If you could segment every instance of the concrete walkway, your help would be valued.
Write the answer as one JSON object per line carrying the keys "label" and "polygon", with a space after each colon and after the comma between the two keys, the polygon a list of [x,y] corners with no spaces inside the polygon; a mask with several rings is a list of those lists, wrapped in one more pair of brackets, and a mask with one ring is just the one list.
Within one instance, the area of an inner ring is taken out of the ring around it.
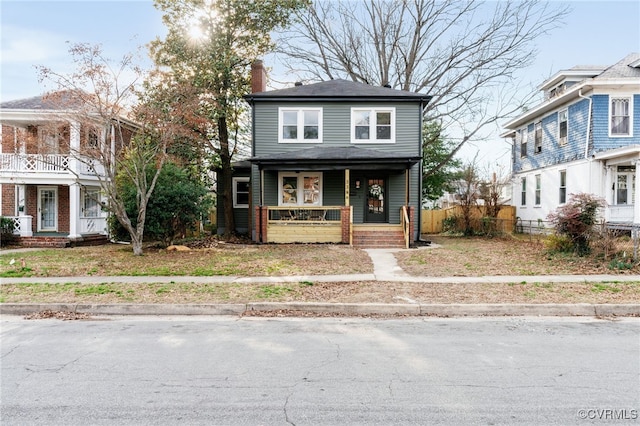
{"label": "concrete walkway", "polygon": [[[68,310],[98,314],[135,314],[144,315],[153,314],[190,315],[241,314],[246,311],[289,310],[321,313],[366,314],[436,315],[440,316],[535,315],[640,316],[640,303],[619,305],[603,304],[547,304],[477,304],[420,304],[411,302],[404,304],[380,304],[282,303],[256,303],[229,305],[225,304],[197,305],[158,305],[123,304],[111,305],[79,304],[0,304],[0,314],[22,314],[39,310]],[[0,284],[57,283],[77,283],[88,284],[111,283],[268,283],[329,282],[377,281],[384,282],[405,282],[430,284],[435,283],[520,283],[631,282],[640,281],[640,275],[566,275],[516,276],[448,277],[409,276],[398,264],[394,253],[403,249],[365,249],[374,264],[373,274],[316,275],[250,277],[232,276],[103,276],[0,278]],[[0,254],[17,253],[25,249],[1,250]]]}

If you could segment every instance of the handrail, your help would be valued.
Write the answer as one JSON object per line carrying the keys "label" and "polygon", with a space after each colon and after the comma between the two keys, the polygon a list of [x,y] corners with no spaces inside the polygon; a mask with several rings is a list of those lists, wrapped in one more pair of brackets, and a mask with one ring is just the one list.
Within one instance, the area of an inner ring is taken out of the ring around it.
{"label": "handrail", "polygon": [[409,215],[408,217],[407,207],[403,205],[401,208],[401,223],[404,237],[405,241],[405,248],[409,249],[410,243],[410,237],[409,232],[410,228]]}

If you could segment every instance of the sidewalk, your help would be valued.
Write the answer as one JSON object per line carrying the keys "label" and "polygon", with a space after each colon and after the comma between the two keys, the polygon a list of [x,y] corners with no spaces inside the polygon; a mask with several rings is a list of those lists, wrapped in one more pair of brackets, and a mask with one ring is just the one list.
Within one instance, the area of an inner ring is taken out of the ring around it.
{"label": "sidewalk", "polygon": [[[295,302],[281,303],[263,302],[243,304],[191,304],[187,305],[165,304],[117,304],[107,305],[85,304],[0,304],[0,313],[20,315],[45,310],[61,310],[99,315],[241,315],[249,311],[295,311],[319,314],[333,313],[344,315],[419,315],[442,316],[597,316],[640,316],[640,300],[638,304],[617,305],[609,304],[420,304],[416,303],[396,304],[383,304],[307,303]],[[515,283],[534,282],[539,283],[562,282],[629,282],[640,281],[640,275],[578,275],[443,277],[410,276],[399,266],[393,253],[402,249],[366,249],[374,264],[373,274],[275,276],[253,277],[227,276],[202,277],[198,276],[115,276],[0,278],[0,284],[55,283],[75,283],[88,284],[113,283],[243,283],[340,282],[367,281],[429,283]]]}

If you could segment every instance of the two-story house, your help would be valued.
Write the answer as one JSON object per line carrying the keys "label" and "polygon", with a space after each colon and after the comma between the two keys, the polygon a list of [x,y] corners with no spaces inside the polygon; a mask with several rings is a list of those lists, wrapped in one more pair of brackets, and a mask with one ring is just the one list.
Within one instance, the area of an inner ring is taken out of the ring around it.
{"label": "two-story house", "polygon": [[[252,70],[253,93],[244,97],[252,107],[252,156],[247,163],[241,164],[234,179],[234,206],[236,210],[236,228],[249,230],[253,240],[259,242],[315,242],[346,243],[361,246],[407,246],[419,238],[419,214],[421,203],[421,133],[424,107],[431,97],[427,95],[343,80],[334,80],[305,85],[298,83],[293,87],[266,92],[266,76],[262,63],[257,61]],[[224,223],[219,221],[219,229],[224,229]]]}
{"label": "two-story house", "polygon": [[119,121],[121,132],[113,131],[113,127],[104,128],[79,121],[77,113],[50,97],[37,97],[0,103],[0,122],[2,126],[2,136],[0,148],[0,215],[13,219],[15,232],[21,245],[65,247],[69,244],[106,241],[107,235],[106,213],[102,208],[100,179],[106,179],[103,166],[93,157],[83,155],[98,150],[104,151],[105,144],[110,144],[110,153],[127,142],[135,128],[134,124],[123,118]]}
{"label": "two-story house", "polygon": [[636,172],[640,163],[640,53],[632,53],[611,66],[578,66],[559,72],[543,83],[544,101],[504,125],[506,131],[501,135],[512,140],[513,204],[516,208],[516,215],[524,221],[545,221],[548,214],[567,201],[572,193],[590,193],[603,198],[607,204],[603,219],[612,224],[621,226],[640,223],[640,183]]}

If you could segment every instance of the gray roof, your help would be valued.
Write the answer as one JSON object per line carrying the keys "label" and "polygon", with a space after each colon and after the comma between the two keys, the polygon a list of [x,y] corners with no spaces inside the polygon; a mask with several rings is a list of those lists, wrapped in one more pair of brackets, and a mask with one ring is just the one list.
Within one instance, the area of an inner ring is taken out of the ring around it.
{"label": "gray roof", "polygon": [[66,92],[56,92],[56,93],[15,100],[8,101],[0,103],[0,108],[3,109],[30,110],[62,110],[69,109],[74,103],[72,98]]}
{"label": "gray roof", "polygon": [[254,93],[245,96],[245,98],[251,102],[255,100],[290,100],[311,99],[316,100],[320,99],[333,100],[347,99],[352,100],[356,99],[369,100],[375,99],[380,100],[411,101],[415,102],[419,101],[428,102],[431,98],[431,96],[419,93],[405,91],[382,87],[341,79],[338,79],[305,85],[299,85],[289,88],[277,90]]}
{"label": "gray roof", "polygon": [[348,168],[359,169],[372,168],[373,164],[383,165],[387,168],[403,169],[420,161],[420,156],[400,155],[396,153],[352,146],[345,147],[329,146],[316,146],[314,147],[251,158],[250,161],[268,169],[271,166],[275,166],[279,169],[286,170],[298,169],[303,165],[307,170],[311,164],[316,169],[341,169]]}
{"label": "gray roof", "polygon": [[603,71],[596,79],[607,79],[630,78],[636,78],[640,77],[640,68],[631,66],[632,63],[635,63],[640,60],[640,53],[635,52],[628,55],[617,63],[612,65]]}

